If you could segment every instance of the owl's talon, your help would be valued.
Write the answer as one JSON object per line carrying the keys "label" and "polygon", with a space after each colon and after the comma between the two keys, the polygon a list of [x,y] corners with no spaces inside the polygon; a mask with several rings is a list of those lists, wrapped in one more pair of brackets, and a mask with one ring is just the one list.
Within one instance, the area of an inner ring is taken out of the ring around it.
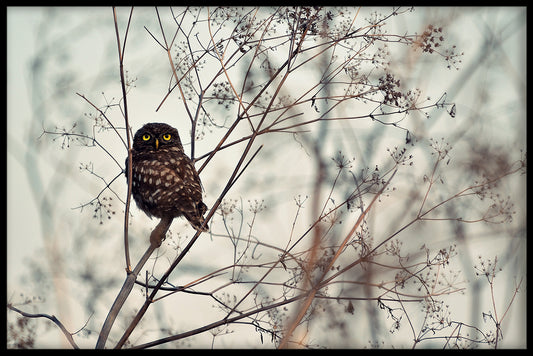
{"label": "owl's talon", "polygon": [[165,240],[166,236],[166,232],[167,232],[172,222],[173,218],[165,217],[164,217],[154,229],[150,235],[150,241],[151,245],[157,248],[161,246],[163,240]]}
{"label": "owl's talon", "polygon": [[150,244],[156,248],[160,247],[163,241],[165,240],[166,236],[166,230],[162,232],[158,225],[152,232],[150,236]]}
{"label": "owl's talon", "polygon": [[151,245],[155,247],[156,248],[160,247],[164,238],[163,239],[160,235],[158,236],[154,236],[154,235],[155,230],[150,236],[150,241]]}

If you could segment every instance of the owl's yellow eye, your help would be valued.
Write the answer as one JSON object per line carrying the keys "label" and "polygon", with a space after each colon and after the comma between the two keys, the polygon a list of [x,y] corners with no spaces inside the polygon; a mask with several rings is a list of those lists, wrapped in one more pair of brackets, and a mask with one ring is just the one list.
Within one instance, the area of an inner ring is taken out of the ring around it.
{"label": "owl's yellow eye", "polygon": [[148,134],[144,134],[142,137],[143,141],[147,141],[152,137]]}
{"label": "owl's yellow eye", "polygon": [[171,136],[170,134],[165,134],[162,136],[163,140],[168,141],[170,140]]}

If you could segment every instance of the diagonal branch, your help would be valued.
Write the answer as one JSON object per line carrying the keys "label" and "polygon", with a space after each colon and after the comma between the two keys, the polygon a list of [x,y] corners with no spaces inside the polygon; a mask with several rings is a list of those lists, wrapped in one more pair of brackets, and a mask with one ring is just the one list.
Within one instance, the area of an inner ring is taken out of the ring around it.
{"label": "diagonal branch", "polygon": [[157,247],[151,244],[150,245],[132,272],[128,274],[124,283],[107,316],[97,341],[96,348],[99,349],[103,349],[112,326],[119,312],[130,293],[135,283],[137,276],[144,265],[153,252]]}

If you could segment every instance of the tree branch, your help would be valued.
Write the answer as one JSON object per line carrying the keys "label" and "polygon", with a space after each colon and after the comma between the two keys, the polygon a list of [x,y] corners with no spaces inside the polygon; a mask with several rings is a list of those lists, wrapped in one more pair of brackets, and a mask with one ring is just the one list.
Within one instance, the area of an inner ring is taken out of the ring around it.
{"label": "tree branch", "polygon": [[53,315],[44,314],[40,313],[36,314],[28,313],[22,311],[10,304],[7,304],[7,308],[16,312],[20,314],[25,317],[32,318],[45,318],[50,320],[58,326],[61,330],[71,345],[75,349],[79,349],[78,345],[77,345],[72,336],[73,334],[69,332],[61,322]]}

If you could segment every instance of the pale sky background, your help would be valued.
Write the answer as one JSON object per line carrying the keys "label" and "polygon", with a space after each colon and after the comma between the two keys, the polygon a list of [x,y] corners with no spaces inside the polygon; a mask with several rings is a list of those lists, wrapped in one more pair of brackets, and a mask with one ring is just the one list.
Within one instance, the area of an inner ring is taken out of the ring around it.
{"label": "pale sky background", "polygon": [[[115,37],[111,8],[32,8],[12,7],[7,9],[7,126],[8,130],[7,159],[7,212],[7,300],[16,304],[27,298],[37,298],[28,311],[55,314],[64,318],[69,330],[79,330],[90,316],[72,290],[87,288],[67,277],[84,266],[71,258],[80,247],[80,235],[91,253],[83,257],[94,262],[98,271],[116,277],[115,284],[107,287],[106,300],[113,300],[123,280],[122,222],[123,210],[118,200],[114,201],[117,217],[100,227],[88,210],[72,209],[93,198],[102,188],[101,180],[78,169],[83,164],[93,161],[95,171],[109,180],[120,172],[120,168],[98,149],[82,147],[77,142],[70,142],[70,148],[61,149],[62,138],[42,134],[43,130],[68,129],[76,122],[90,130],[90,122],[85,115],[93,112],[76,91],[102,106],[106,101],[116,103],[120,93]],[[458,116],[452,120],[443,112],[412,130],[421,137],[458,136],[470,126],[475,133],[518,160],[521,148],[526,152],[526,8],[441,8],[417,8],[413,14],[392,18],[390,32],[420,32],[427,19],[440,19],[447,32],[447,40],[464,53],[458,71],[446,69],[443,59],[431,57],[432,64],[411,68],[408,83],[418,86],[424,94],[436,99],[444,92],[448,92],[448,101],[456,103]],[[135,8],[126,56],[126,70],[137,79],[129,97],[130,123],[134,131],[148,121],[170,122],[182,132],[188,132],[188,121],[175,119],[183,109],[178,100],[168,101],[159,112],[154,112],[168,86],[168,58],[143,27],[156,28],[154,8]],[[501,347],[526,347],[526,319],[525,230],[519,230],[512,240],[505,234],[516,226],[525,226],[525,175],[505,183],[504,190],[514,200],[516,213],[513,223],[487,239],[481,231],[461,253],[474,260],[478,254],[491,259],[498,253],[516,251],[515,266],[508,263],[497,277],[501,284],[498,290],[501,310],[509,299],[513,282],[524,277],[522,287],[505,322]],[[268,222],[294,215],[294,195],[309,193],[307,180],[288,186],[287,201],[276,200],[265,189],[265,179],[250,177],[236,185],[228,198],[242,199],[246,209],[248,199],[266,199]],[[202,175],[208,205],[212,204],[220,187],[220,177],[225,177],[240,151],[227,150],[223,157],[227,164],[210,165]],[[284,172],[287,181],[297,182],[310,168],[305,152],[299,151],[290,156]],[[38,319],[37,347],[68,347],[56,327],[43,327],[46,321]],[[272,347],[272,343],[260,346],[254,333],[248,341],[237,329],[234,339],[221,337],[215,347]],[[213,248],[212,240],[206,238],[194,246],[196,251],[211,251],[210,260],[225,265],[229,262],[223,249]],[[48,274],[50,265],[57,265],[64,277],[37,291],[39,273]],[[101,134],[102,140],[123,165],[125,150],[114,142],[112,135]],[[197,142],[196,153],[202,154],[210,150],[219,139],[206,131],[204,138]],[[136,211],[134,231],[146,234],[155,224]],[[98,320],[91,319],[90,329],[96,332],[101,325],[107,304],[97,305]],[[402,143],[404,133],[391,131],[390,141],[380,144],[383,148]],[[204,335],[192,343],[192,347],[210,347],[211,335]],[[485,283],[480,293],[482,310],[489,310],[488,290]],[[466,159],[460,146],[469,142],[460,142],[450,153],[454,160]],[[132,254],[136,256],[144,251],[144,241],[132,241]],[[77,339],[82,347],[94,347],[95,337]],[[463,302],[459,295],[450,299],[460,315]],[[360,143],[370,134],[370,129],[360,128]],[[162,254],[171,260],[173,246],[167,245]],[[124,195],[125,179],[120,176],[117,188]],[[282,143],[293,142],[292,137],[272,136]],[[120,112],[115,108],[109,115],[120,123]],[[120,8],[119,15],[122,25],[129,11]],[[190,139],[182,133],[182,140],[188,154]],[[286,234],[288,230],[275,226],[279,229],[265,235]],[[106,249],[109,260],[100,261],[101,249]],[[179,226],[186,226],[183,221],[174,221],[175,237]],[[446,238],[437,237],[438,243],[446,243]],[[8,321],[13,320],[13,312],[8,311]],[[273,224],[266,224],[262,229],[271,229]],[[142,302],[142,295],[137,292],[136,299]],[[330,146],[332,155],[339,149]],[[359,129],[355,121],[351,129]],[[340,127],[332,125],[332,133]],[[366,340],[362,340],[359,347],[364,347]],[[479,53],[489,53],[481,59]]]}

